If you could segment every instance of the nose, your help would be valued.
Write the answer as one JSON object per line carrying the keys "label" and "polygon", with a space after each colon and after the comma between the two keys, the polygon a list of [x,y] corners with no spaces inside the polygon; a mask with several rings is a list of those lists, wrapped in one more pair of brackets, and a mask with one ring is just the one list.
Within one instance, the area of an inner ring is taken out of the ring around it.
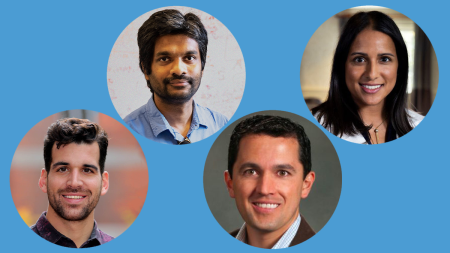
{"label": "nose", "polygon": [[177,58],[177,59],[173,61],[171,71],[171,75],[175,75],[179,76],[186,75],[187,73],[187,66],[185,62],[181,59]]}
{"label": "nose", "polygon": [[266,173],[265,173],[260,176],[260,177],[257,184],[257,192],[262,195],[270,195],[274,193],[276,188],[276,183],[274,179],[270,174]]}
{"label": "nose", "polygon": [[372,81],[378,78],[379,77],[379,73],[378,64],[375,62],[371,62],[367,65],[366,70],[366,75],[365,75],[368,80],[368,81]]}
{"label": "nose", "polygon": [[73,188],[78,188],[78,187],[82,186],[83,182],[81,177],[81,173],[77,170],[73,170],[70,174],[67,182],[67,186],[71,186]]}

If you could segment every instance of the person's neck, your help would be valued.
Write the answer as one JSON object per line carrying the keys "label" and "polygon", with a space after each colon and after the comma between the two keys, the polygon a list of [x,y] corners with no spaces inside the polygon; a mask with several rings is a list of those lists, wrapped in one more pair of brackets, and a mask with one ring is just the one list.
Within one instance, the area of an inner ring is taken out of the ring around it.
{"label": "person's neck", "polygon": [[78,249],[82,244],[88,240],[91,234],[94,227],[94,211],[85,219],[81,221],[68,221],[62,218],[49,206],[46,216],[47,219],[54,228],[59,232],[72,240],[76,245]]}
{"label": "person's neck", "polygon": [[375,126],[379,125],[380,124],[384,121],[383,108],[383,104],[379,104],[381,105],[367,106],[359,107],[359,113],[362,120],[365,125],[369,125],[371,124]]}
{"label": "person's neck", "polygon": [[247,239],[247,243],[252,246],[261,248],[270,249],[278,242],[283,235],[290,227],[295,221],[297,219],[298,215],[298,214],[293,217],[291,221],[286,224],[282,227],[274,231],[266,232],[268,231],[262,231],[255,228],[253,228],[247,224],[246,225]]}
{"label": "person's neck", "polygon": [[179,132],[182,136],[186,137],[189,131],[192,119],[193,113],[193,101],[192,97],[188,102],[178,104],[168,103],[163,100],[154,94],[153,97],[155,104],[158,109],[164,116],[172,127]]}

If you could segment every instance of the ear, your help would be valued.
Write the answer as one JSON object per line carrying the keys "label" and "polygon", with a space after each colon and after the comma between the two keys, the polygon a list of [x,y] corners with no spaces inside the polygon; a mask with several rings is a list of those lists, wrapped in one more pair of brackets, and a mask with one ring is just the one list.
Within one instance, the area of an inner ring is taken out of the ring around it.
{"label": "ear", "polygon": [[107,192],[109,188],[109,173],[106,171],[104,171],[102,175],[102,185],[101,194],[102,196],[107,193]]}
{"label": "ear", "polygon": [[47,193],[47,173],[44,167],[43,169],[42,167],[40,177],[38,183],[40,189],[45,193]]}
{"label": "ear", "polygon": [[313,184],[315,180],[315,174],[312,170],[305,178],[303,181],[302,187],[301,198],[307,198],[311,190]]}
{"label": "ear", "polygon": [[224,177],[225,183],[227,187],[227,189],[231,198],[235,198],[233,187],[233,185],[232,180],[228,171],[227,169],[224,173]]}

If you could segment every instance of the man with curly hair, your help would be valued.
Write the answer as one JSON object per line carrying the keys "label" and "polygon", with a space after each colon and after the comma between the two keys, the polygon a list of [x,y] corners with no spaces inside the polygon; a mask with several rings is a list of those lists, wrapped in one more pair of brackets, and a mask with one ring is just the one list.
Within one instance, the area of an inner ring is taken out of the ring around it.
{"label": "man with curly hair", "polygon": [[39,188],[47,194],[49,203],[48,210],[41,215],[36,224],[31,227],[34,232],[46,240],[61,246],[76,248],[86,248],[101,245],[115,238],[104,233],[98,228],[94,218],[94,210],[101,196],[107,193],[109,186],[109,173],[104,168],[108,144],[108,137],[105,131],[97,124],[85,119],[68,118],[56,121],[49,128],[44,141],[44,155],[45,167],[41,171],[39,182]]}

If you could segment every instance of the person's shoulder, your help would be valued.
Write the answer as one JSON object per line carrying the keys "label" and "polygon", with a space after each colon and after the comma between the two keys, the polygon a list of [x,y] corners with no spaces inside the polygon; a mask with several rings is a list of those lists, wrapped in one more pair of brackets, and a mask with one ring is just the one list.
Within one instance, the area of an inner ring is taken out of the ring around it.
{"label": "person's shoulder", "polygon": [[327,130],[332,133],[333,129],[333,127],[331,125],[327,127],[325,127],[325,119],[326,115],[323,114],[322,115],[320,110],[316,111],[316,113],[310,112],[314,115],[313,116],[319,123],[321,125]]}
{"label": "person's shoulder", "polygon": [[410,122],[411,122],[413,127],[416,127],[424,118],[424,116],[420,114],[419,113],[409,109],[407,109],[407,112],[410,118]]}
{"label": "person's shoulder", "polygon": [[298,229],[296,234],[293,239],[290,245],[290,247],[301,243],[309,239],[315,235],[316,233],[308,223],[303,215],[301,215],[301,221]]}
{"label": "person's shoulder", "polygon": [[37,228],[37,224],[33,224],[35,225],[30,226],[30,229],[36,233],[37,234],[39,234],[39,232]]}
{"label": "person's shoulder", "polygon": [[198,108],[200,114],[207,117],[214,122],[217,127],[220,128],[221,128],[228,123],[228,118],[222,114],[218,112],[203,106],[197,104],[197,108]]}
{"label": "person's shoulder", "polygon": [[322,116],[319,120],[319,111],[318,111],[315,113],[314,113],[311,111],[310,111],[313,115],[314,118],[322,125],[322,124],[324,120],[324,119]]}
{"label": "person's shoulder", "polygon": [[140,118],[144,113],[145,115],[146,109],[146,105],[148,104],[145,104],[143,105],[129,114],[123,119],[126,122],[124,123],[130,124],[130,123],[135,121]]}
{"label": "person's shoulder", "polygon": [[234,237],[236,237],[240,229],[236,229],[236,230],[229,232],[230,235]]}
{"label": "person's shoulder", "polygon": [[325,113],[322,112],[321,109],[317,109],[314,114],[313,110],[310,110],[310,111],[313,115],[313,116],[319,123],[320,124],[323,126],[325,121],[325,117],[326,117]]}
{"label": "person's shoulder", "polygon": [[114,237],[109,235],[99,229],[98,230],[99,234],[101,238],[100,237],[101,241],[101,244],[108,242],[116,238]]}
{"label": "person's shoulder", "polygon": [[41,231],[48,225],[52,226],[51,225],[46,218],[46,211],[44,211],[38,219],[34,225],[30,226],[30,229],[36,233],[37,234],[41,236],[40,230]]}

